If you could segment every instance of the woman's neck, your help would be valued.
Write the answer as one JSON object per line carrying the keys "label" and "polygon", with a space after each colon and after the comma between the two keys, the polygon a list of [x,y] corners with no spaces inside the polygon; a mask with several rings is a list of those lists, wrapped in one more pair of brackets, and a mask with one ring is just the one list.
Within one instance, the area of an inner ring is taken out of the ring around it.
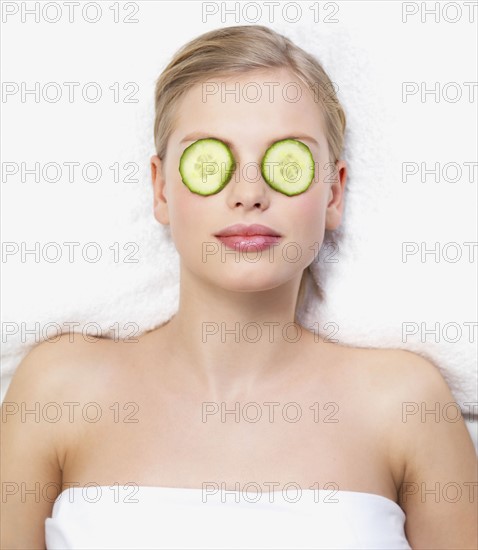
{"label": "woman's neck", "polygon": [[174,355],[174,362],[211,396],[229,398],[249,394],[252,388],[268,381],[290,365],[291,361],[297,360],[299,348],[312,334],[294,321],[294,315],[300,277],[292,279],[279,287],[267,290],[250,292],[224,289],[182,271],[178,311],[163,329],[164,340]]}

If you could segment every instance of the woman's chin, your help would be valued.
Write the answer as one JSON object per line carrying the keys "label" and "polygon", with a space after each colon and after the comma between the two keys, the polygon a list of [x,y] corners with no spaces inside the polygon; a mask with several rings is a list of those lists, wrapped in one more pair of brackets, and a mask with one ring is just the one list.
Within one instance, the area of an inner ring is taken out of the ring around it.
{"label": "woman's chin", "polygon": [[237,292],[258,292],[270,290],[277,288],[285,284],[290,279],[287,277],[278,277],[276,272],[273,276],[261,276],[257,274],[252,274],[233,276],[229,275],[224,277],[219,280],[215,278],[214,282],[218,287],[228,291]]}

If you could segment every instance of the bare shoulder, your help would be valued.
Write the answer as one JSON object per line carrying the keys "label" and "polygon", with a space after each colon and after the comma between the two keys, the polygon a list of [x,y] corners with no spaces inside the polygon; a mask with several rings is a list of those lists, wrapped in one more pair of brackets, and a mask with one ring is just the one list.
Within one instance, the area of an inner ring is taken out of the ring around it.
{"label": "bare shoulder", "polygon": [[421,418],[424,411],[437,410],[437,416],[444,414],[449,410],[450,416],[454,414],[451,410],[459,411],[459,407],[455,400],[450,387],[444,376],[435,362],[417,353],[411,351],[398,349],[386,349],[384,350],[376,350],[375,359],[372,363],[372,371],[375,376],[381,375],[389,404],[395,407],[395,411],[399,413],[400,422],[405,423],[407,419],[414,415]]}
{"label": "bare shoulder", "polygon": [[[49,462],[62,470],[69,450],[78,442],[89,423],[75,421],[83,414],[94,415],[96,411],[104,411],[106,404],[115,400],[110,398],[128,385],[128,377],[124,374],[130,362],[121,343],[101,338],[83,338],[80,333],[62,335],[54,341],[44,341],[31,349],[16,368],[2,404],[3,415],[8,419],[8,425],[13,436],[23,431],[26,435],[28,429],[36,437],[43,440],[50,453]],[[24,410],[28,421],[25,425]],[[27,411],[34,411],[28,417]]]}
{"label": "bare shoulder", "polygon": [[338,355],[350,373],[356,374],[356,382],[362,380],[366,384],[373,384],[375,389],[385,392],[388,400],[394,396],[399,399],[411,398],[421,398],[428,399],[432,398],[453,399],[449,386],[436,364],[431,360],[417,353],[408,350],[389,348],[366,348],[338,345]]}
{"label": "bare shoulder", "polygon": [[[0,448],[2,475],[8,493],[0,504],[5,527],[1,530],[0,545],[5,548],[45,548],[44,521],[51,514],[52,506],[51,493],[44,493],[46,487],[61,489],[63,469],[67,450],[79,433],[78,424],[70,422],[71,406],[103,393],[111,374],[115,356],[107,342],[92,343],[79,340],[70,340],[70,335],[64,335],[54,342],[42,342],[29,351],[16,368],[2,404],[2,444]],[[22,498],[26,490],[39,495],[34,498]]]}
{"label": "bare shoulder", "polygon": [[42,440],[48,453],[46,459],[57,477],[64,466],[69,449],[81,439],[81,428],[90,424],[75,421],[84,413],[95,414],[95,409],[104,411],[104,405],[119,386],[124,387],[128,384],[127,377],[121,374],[129,363],[122,343],[100,338],[84,337],[79,333],[67,333],[52,341],[45,341],[32,348],[20,362],[14,373],[2,404],[2,414],[3,428],[14,438],[19,439],[19,433],[33,443],[33,439]]}
{"label": "bare shoulder", "polygon": [[101,388],[101,379],[108,376],[108,367],[113,364],[115,355],[120,356],[121,354],[115,352],[114,344],[105,339],[99,338],[84,339],[78,334],[64,334],[54,341],[45,341],[33,347],[21,361],[15,371],[7,394],[20,389],[46,397],[49,395],[59,397],[67,395],[72,390],[76,395],[86,383],[91,389],[95,381]]}
{"label": "bare shoulder", "polygon": [[396,384],[396,390],[398,393],[403,392],[410,395],[436,396],[438,397],[442,396],[452,397],[448,385],[436,364],[431,360],[417,353],[411,351],[400,349],[387,349],[385,350],[378,350],[377,358],[379,362],[384,362],[392,381]]}
{"label": "bare shoulder", "polygon": [[431,422],[434,418],[438,422],[446,416],[455,422],[460,421],[461,412],[448,383],[437,365],[431,360],[415,352],[399,349],[360,348],[341,346],[340,355],[355,392],[368,397],[369,404],[375,414],[380,414],[381,422],[386,423],[391,432],[392,444],[397,452],[400,445],[403,451],[416,436],[424,430],[425,419]]}
{"label": "bare shoulder", "polygon": [[365,364],[363,372],[375,395],[381,394],[384,398],[376,401],[380,405],[381,420],[388,428],[387,444],[391,463],[397,472],[401,472],[398,495],[399,503],[406,514],[406,533],[412,547],[441,548],[476,548],[478,541],[476,518],[477,457],[475,449],[460,409],[444,376],[434,362],[416,353],[403,350],[366,350],[353,352],[359,364]]}
{"label": "bare shoulder", "polygon": [[478,538],[478,527],[476,521],[476,490],[478,473],[476,451],[459,407],[445,378],[434,362],[414,352],[394,349],[368,349],[343,347],[342,351],[350,370],[356,369],[357,376],[353,376],[356,390],[363,396],[366,389],[375,397],[372,406],[384,429],[389,459],[396,476],[399,503],[406,514],[406,533],[412,547],[445,549],[460,548],[477,548]]}

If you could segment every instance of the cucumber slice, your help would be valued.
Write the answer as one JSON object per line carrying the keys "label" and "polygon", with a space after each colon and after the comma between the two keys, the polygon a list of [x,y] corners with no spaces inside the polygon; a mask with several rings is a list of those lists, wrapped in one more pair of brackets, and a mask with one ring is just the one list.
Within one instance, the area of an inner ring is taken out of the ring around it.
{"label": "cucumber slice", "polygon": [[291,196],[302,193],[307,190],[314,178],[315,172],[315,167],[312,154],[308,146],[298,140],[292,139],[285,139],[272,144],[266,151],[261,164],[261,173],[266,182],[274,189],[286,195]]}
{"label": "cucumber slice", "polygon": [[185,149],[182,154],[180,160],[179,169],[183,183],[193,192],[205,196],[215,194],[222,190],[230,180],[235,168],[235,160],[228,146],[221,141],[213,138],[205,138],[196,141]]}

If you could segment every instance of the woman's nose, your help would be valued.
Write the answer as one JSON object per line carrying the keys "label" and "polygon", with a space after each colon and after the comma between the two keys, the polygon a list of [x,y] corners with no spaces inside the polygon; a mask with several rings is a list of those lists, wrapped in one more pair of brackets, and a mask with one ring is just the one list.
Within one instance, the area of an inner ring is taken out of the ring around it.
{"label": "woman's nose", "polygon": [[270,189],[263,177],[261,171],[261,164],[256,161],[249,161],[245,162],[237,162],[235,170],[228,185],[226,187],[228,193],[227,200],[230,206],[233,207],[241,205],[245,208],[259,208],[264,209],[269,205],[270,199]]}

